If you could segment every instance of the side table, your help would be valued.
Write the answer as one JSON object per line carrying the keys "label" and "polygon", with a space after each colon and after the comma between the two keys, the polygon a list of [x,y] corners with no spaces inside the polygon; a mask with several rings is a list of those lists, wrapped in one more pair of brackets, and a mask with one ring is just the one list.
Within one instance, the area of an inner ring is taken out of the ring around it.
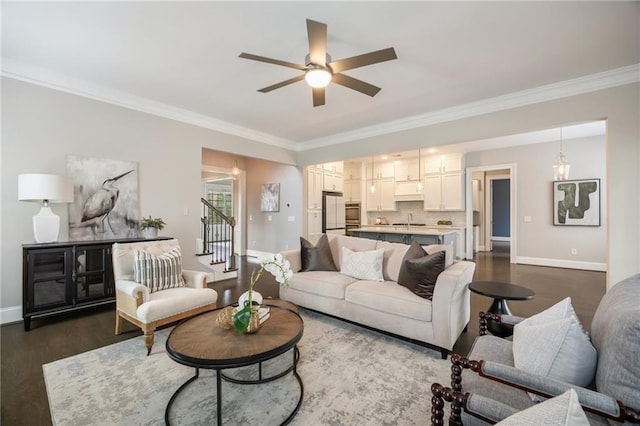
{"label": "side table", "polygon": [[[527,288],[512,284],[506,283],[487,281],[474,281],[469,284],[469,290],[473,292],[484,296],[491,297],[494,299],[487,312],[499,315],[512,315],[507,303],[507,300],[530,300],[535,298],[535,292]],[[512,327],[508,327],[497,323],[491,319],[487,321],[487,330],[496,336],[503,337],[509,337],[513,332]]]}

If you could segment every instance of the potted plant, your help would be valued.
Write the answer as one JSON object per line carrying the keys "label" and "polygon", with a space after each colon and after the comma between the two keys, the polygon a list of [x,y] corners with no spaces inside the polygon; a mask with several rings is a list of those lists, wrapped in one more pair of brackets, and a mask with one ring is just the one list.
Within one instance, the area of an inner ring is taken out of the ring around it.
{"label": "potted plant", "polygon": [[165,223],[162,218],[152,218],[150,215],[148,218],[144,218],[140,222],[140,227],[143,232],[143,236],[146,238],[156,238],[158,234],[158,231],[163,229],[166,224]]}

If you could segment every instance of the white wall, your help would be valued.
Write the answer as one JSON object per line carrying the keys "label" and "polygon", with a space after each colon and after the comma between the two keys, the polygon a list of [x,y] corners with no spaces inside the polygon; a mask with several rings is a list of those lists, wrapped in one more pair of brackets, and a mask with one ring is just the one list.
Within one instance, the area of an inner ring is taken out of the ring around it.
{"label": "white wall", "polygon": [[[3,322],[12,315],[21,318],[22,288],[22,244],[33,241],[31,217],[39,211],[38,204],[18,202],[17,189],[18,174],[31,172],[65,174],[66,155],[70,154],[90,157],[134,161],[138,162],[140,213],[145,216],[163,217],[167,225],[162,234],[179,238],[184,252],[185,267],[200,268],[195,258],[195,240],[198,236],[201,189],[201,163],[203,147],[261,157],[268,160],[291,164],[295,162],[296,153],[233,136],[22,82],[8,78],[2,78],[2,93],[1,226],[0,268],[1,272],[0,293]],[[61,216],[62,227],[61,240],[66,239],[68,232],[66,206],[56,204],[52,209]],[[185,207],[190,214],[183,215]]]}
{"label": "white wall", "polygon": [[[509,164],[516,164],[516,215],[517,244],[516,249],[517,263],[545,264],[545,259],[575,263],[575,267],[598,268],[605,265],[607,260],[607,209],[601,209],[601,227],[570,227],[553,226],[552,216],[553,208],[552,190],[553,172],[552,167],[559,150],[559,142],[547,143],[468,153],[466,157],[466,167],[473,167]],[[567,140],[563,141],[564,151],[571,165],[571,179],[601,178],[601,187],[606,189],[605,150],[605,136]],[[607,191],[601,191],[601,206],[607,206]],[[523,222],[524,215],[531,217],[531,222]],[[570,253],[573,247],[578,250],[577,256]]]}
{"label": "white wall", "polygon": [[392,145],[394,152],[426,147],[478,140],[558,127],[565,124],[607,119],[607,137],[606,150],[608,229],[607,259],[608,267],[607,281],[610,286],[640,271],[640,225],[638,219],[640,215],[640,125],[640,84],[636,83],[487,114],[380,136],[372,137],[346,143],[299,152],[299,165],[305,165],[365,156],[388,151]]}

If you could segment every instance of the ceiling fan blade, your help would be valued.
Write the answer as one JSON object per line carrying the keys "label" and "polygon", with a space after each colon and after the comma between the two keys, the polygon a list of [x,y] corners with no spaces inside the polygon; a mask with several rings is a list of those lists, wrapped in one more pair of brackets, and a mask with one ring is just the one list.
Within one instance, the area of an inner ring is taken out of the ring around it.
{"label": "ceiling fan blade", "polygon": [[326,24],[307,19],[307,28],[308,34],[310,62],[315,65],[326,66],[327,35],[327,26]]}
{"label": "ceiling fan blade", "polygon": [[271,91],[294,83],[300,81],[304,79],[304,74],[300,75],[273,85],[260,89],[258,91],[263,93],[267,93]]}
{"label": "ceiling fan blade", "polygon": [[313,92],[313,106],[315,107],[325,105],[325,88],[312,88]]}
{"label": "ceiling fan blade", "polygon": [[365,82],[343,74],[333,74],[332,82],[343,86],[357,91],[372,97],[376,95],[381,89],[381,88],[375,86]]}
{"label": "ceiling fan blade", "polygon": [[304,71],[308,68],[306,66],[266,57],[255,55],[243,52],[238,57],[242,58],[262,62],[293,68],[299,70]]}
{"label": "ceiling fan blade", "polygon": [[339,73],[348,70],[374,64],[386,61],[397,59],[397,56],[393,47],[380,50],[331,62],[329,65],[334,73]]}

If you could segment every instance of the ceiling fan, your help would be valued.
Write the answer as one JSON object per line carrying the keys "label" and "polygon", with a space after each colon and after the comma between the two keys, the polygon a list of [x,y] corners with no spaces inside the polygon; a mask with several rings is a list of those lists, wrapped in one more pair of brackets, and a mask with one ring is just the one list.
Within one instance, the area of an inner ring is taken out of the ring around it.
{"label": "ceiling fan", "polygon": [[304,65],[284,61],[242,52],[238,57],[292,68],[305,72],[301,75],[258,90],[259,92],[266,93],[305,79],[312,88],[313,94],[313,107],[325,105],[325,88],[331,82],[335,83],[373,97],[382,89],[355,78],[341,73],[345,71],[390,60],[397,59],[394,48],[388,48],[344,59],[333,61],[327,51],[327,25],[313,20],[306,19],[309,44],[309,52],[306,56]]}

